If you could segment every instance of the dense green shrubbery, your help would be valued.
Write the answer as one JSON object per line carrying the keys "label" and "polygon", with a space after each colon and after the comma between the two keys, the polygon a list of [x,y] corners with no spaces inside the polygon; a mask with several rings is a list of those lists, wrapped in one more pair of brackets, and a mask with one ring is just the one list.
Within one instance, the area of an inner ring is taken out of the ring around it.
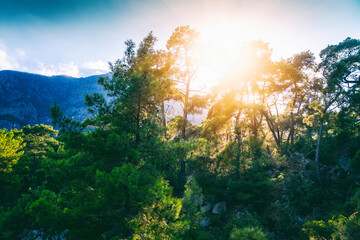
{"label": "dense green shrubbery", "polygon": [[303,231],[308,235],[310,239],[327,239],[354,240],[360,238],[360,218],[357,212],[353,214],[348,218],[347,218],[340,214],[337,218],[334,217],[326,222],[322,220],[318,221],[315,220],[311,222],[307,222],[304,226]]}
{"label": "dense green shrubbery", "polygon": [[260,228],[259,228],[245,227],[247,228],[237,229],[239,228],[234,228],[231,232],[229,240],[266,240],[267,238]]}

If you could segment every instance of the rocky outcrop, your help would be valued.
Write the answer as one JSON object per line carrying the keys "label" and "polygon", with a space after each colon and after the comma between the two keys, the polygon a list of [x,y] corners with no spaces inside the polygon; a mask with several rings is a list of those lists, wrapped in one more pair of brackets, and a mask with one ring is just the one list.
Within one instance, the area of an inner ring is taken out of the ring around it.
{"label": "rocky outcrop", "polygon": [[224,212],[226,212],[226,203],[227,202],[223,201],[222,202],[215,204],[212,211],[213,214],[220,214]]}
{"label": "rocky outcrop", "polygon": [[208,218],[204,218],[206,219],[201,220],[199,223],[200,226],[206,228],[204,227],[208,227],[210,224],[210,222]]}
{"label": "rocky outcrop", "polygon": [[0,129],[5,128],[9,129],[14,128],[20,128],[25,125],[44,124],[51,124],[51,119],[49,109],[56,102],[60,107],[64,114],[69,117],[81,121],[90,116],[84,103],[84,97],[85,93],[102,92],[102,88],[97,82],[99,76],[92,76],[84,78],[76,78],[65,76],[54,76],[50,77],[34,74],[5,70],[7,71],[0,71]]}
{"label": "rocky outcrop", "polygon": [[209,212],[211,210],[212,206],[212,204],[207,202],[202,206],[201,205],[201,210],[205,213]]}

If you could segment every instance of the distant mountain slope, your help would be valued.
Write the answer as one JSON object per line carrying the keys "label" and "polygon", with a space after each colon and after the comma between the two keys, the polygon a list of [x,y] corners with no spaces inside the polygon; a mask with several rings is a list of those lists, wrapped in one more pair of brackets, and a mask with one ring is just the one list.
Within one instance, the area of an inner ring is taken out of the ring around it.
{"label": "distant mountain slope", "polygon": [[51,77],[21,72],[5,70],[0,72],[0,129],[5,128],[20,128],[25,125],[42,124],[51,124],[51,119],[49,110],[55,101],[59,105],[66,116],[71,117],[77,120],[82,120],[89,116],[84,101],[84,93],[102,92],[102,87],[96,82],[101,75],[82,78],[76,78],[65,76],[53,76]]}

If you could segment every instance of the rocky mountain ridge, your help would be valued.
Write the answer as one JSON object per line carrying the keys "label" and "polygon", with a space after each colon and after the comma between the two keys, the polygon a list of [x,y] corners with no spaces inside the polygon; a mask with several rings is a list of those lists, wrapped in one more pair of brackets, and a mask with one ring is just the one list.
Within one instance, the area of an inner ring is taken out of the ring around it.
{"label": "rocky mountain ridge", "polygon": [[84,93],[102,92],[102,88],[97,82],[99,77],[104,75],[98,75],[81,78],[77,78],[66,76],[46,76],[35,74],[6,70],[0,71],[0,129],[7,128],[7,129],[20,128],[25,125],[44,124],[51,124],[50,108],[55,102],[59,105],[66,116],[71,117],[77,120],[82,120],[89,116],[87,109],[84,103]]}

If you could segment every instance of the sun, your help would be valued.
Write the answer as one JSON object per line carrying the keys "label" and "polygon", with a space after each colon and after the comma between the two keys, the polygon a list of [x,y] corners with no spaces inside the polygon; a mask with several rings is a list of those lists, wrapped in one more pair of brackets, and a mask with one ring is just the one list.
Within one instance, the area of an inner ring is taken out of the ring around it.
{"label": "sun", "polygon": [[229,20],[228,21],[222,20],[224,21],[218,21],[204,25],[199,29],[200,35],[200,43],[197,48],[198,52],[196,57],[199,64],[196,85],[201,88],[209,90],[212,87],[218,84],[226,78],[231,78],[234,76],[238,76],[244,71],[248,64],[247,59],[247,52],[244,48],[244,43],[246,39],[243,31]]}

